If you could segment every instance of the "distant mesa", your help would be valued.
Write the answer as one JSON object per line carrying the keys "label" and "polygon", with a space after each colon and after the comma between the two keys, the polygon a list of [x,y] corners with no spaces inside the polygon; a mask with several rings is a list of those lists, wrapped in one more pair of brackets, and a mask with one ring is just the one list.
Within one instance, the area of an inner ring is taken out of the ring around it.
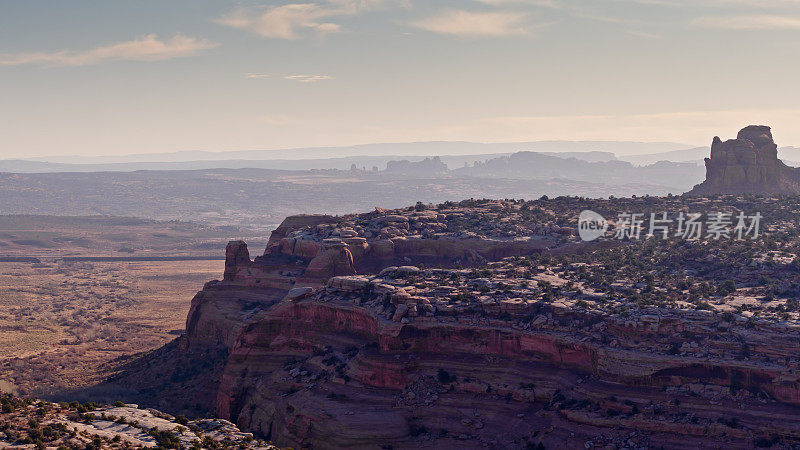
{"label": "distant mesa", "polygon": [[753,125],[744,128],[738,133],[737,138],[723,142],[718,136],[713,139],[710,158],[705,158],[706,172],[706,180],[687,193],[689,195],[729,194],[751,193],[760,194],[800,194],[800,169],[787,166],[777,156],[777,145],[774,143],[770,127]]}
{"label": "distant mesa", "polygon": [[444,174],[448,172],[448,166],[441,160],[439,156],[425,158],[424,160],[416,162],[411,162],[407,160],[393,161],[388,161],[386,168],[387,173],[395,174],[431,176]]}

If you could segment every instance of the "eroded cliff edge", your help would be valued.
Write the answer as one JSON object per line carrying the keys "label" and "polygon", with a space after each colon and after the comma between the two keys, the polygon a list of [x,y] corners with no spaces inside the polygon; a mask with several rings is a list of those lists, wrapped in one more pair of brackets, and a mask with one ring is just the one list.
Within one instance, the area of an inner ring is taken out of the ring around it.
{"label": "eroded cliff edge", "polygon": [[[532,201],[475,201],[339,217],[301,216],[288,218],[273,234],[264,253],[252,260],[245,242],[229,243],[224,280],[211,282],[193,299],[185,336],[137,373],[161,373],[173,380],[160,388],[178,398],[189,398],[278,445],[320,448],[479,448],[519,448],[531,445],[593,448],[609,444],[635,446],[748,448],[758,443],[796,443],[800,435],[797,326],[783,321],[759,319],[738,311],[724,313],[691,300],[691,286],[684,295],[671,286],[695,271],[707,280],[735,279],[740,285],[767,275],[795,283],[797,270],[793,259],[777,265],[761,265],[757,250],[740,268],[729,248],[681,243],[681,254],[670,255],[671,243],[579,242],[569,224],[582,208],[688,207],[710,202],[706,199],[622,199],[606,203],[575,198]],[[600,276],[622,259],[628,264],[649,260],[654,269],[620,266],[612,284]],[[661,288],[686,301],[642,301],[657,296]],[[741,198],[718,203],[719,207],[741,206]],[[164,366],[185,366],[178,377]]]}

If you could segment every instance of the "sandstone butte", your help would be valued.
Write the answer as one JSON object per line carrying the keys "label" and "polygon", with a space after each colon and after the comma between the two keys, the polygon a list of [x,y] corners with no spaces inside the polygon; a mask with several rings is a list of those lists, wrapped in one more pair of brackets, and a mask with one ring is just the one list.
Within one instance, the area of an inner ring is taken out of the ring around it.
{"label": "sandstone butte", "polygon": [[572,228],[551,220],[514,219],[525,207],[514,201],[493,201],[375,212],[345,216],[304,215],[287,218],[272,234],[264,253],[252,259],[245,241],[229,242],[223,280],[210,282],[193,298],[184,336],[132,366],[114,381],[142,393],[153,393],[153,406],[196,405],[282,447],[313,448],[752,448],[754,444],[800,443],[800,389],[796,361],[800,346],[799,329],[767,321],[723,320],[710,311],[645,308],[628,316],[578,305],[604,296],[585,287],[580,298],[544,301],[541,294],[565,282],[545,266],[532,277],[521,275],[525,255],[577,254],[616,245],[610,242],[580,243]]}
{"label": "sandstone butte", "polygon": [[706,180],[696,186],[687,194],[696,195],[752,193],[761,194],[800,194],[800,169],[787,166],[777,156],[777,146],[773,140],[770,127],[751,125],[740,130],[736,139],[731,139],[723,142],[719,137],[714,137],[711,147],[710,158],[705,158]]}

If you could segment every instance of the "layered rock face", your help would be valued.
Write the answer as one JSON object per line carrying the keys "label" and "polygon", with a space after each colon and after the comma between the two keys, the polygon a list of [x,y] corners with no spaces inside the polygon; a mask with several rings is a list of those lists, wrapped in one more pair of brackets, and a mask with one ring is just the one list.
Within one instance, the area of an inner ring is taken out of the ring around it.
{"label": "layered rock face", "polygon": [[[371,213],[336,217],[325,215],[308,215],[290,216],[272,233],[263,255],[251,260],[247,244],[241,241],[228,242],[223,282],[210,282],[193,300],[187,320],[188,347],[201,347],[216,344],[229,348],[241,327],[258,308],[267,308],[280,301],[292,287],[324,287],[331,277],[361,273],[378,272],[387,266],[426,263],[440,265],[478,265],[507,256],[532,254],[546,249],[569,248],[576,239],[570,235],[572,230],[557,226],[525,222],[520,216],[513,220],[501,202],[489,202],[473,208],[459,208],[446,215],[433,210],[406,209],[399,211],[377,210]],[[491,218],[505,217],[502,222],[491,223]],[[486,229],[475,229],[476,224]]]}
{"label": "layered rock face", "polygon": [[751,193],[762,194],[800,194],[800,170],[786,165],[777,157],[777,145],[774,143],[770,127],[753,125],[744,128],[738,133],[737,138],[723,142],[716,136],[712,142],[710,158],[705,158],[706,172],[706,180],[692,189],[688,194],[693,195]]}
{"label": "layered rock face", "polygon": [[[504,257],[529,254],[565,244],[574,230],[569,228],[527,222],[518,217],[514,220],[504,217],[502,222],[492,223],[490,219],[505,216],[503,204],[498,202],[489,202],[478,208],[467,208],[446,214],[433,210],[413,208],[401,211],[385,211],[378,209],[371,213],[336,217],[324,215],[308,215],[290,216],[272,233],[264,253],[251,262],[245,243],[237,241],[228,244],[225,281],[233,281],[255,287],[284,289],[298,282],[304,285],[321,286],[334,276],[377,271],[394,264],[476,265]],[[477,224],[486,229],[472,229]]]}
{"label": "layered rock face", "polygon": [[[435,296],[427,297],[407,284],[387,273],[380,277],[345,277],[332,279],[328,287],[305,299],[282,303],[258,316],[237,338],[222,377],[217,412],[243,427],[283,445],[329,448],[376,448],[382,444],[404,449],[428,446],[439,448],[520,448],[539,441],[558,448],[601,447],[614,439],[603,427],[622,427],[640,432],[632,447],[703,447],[715,440],[725,448],[748,448],[760,432],[792,439],[800,438],[800,420],[791,404],[800,404],[797,373],[777,365],[764,366],[728,357],[709,359],[659,350],[677,333],[691,335],[723,354],[731,353],[727,343],[715,341],[716,318],[709,313],[664,316],[655,312],[630,321],[544,304],[476,304],[457,313],[431,315]],[[734,325],[752,348],[779,357],[797,353],[796,340],[786,340],[783,329],[766,327],[754,331]],[[768,405],[767,397],[784,401],[788,406]],[[602,337],[615,341],[612,347],[603,342]]]}
{"label": "layered rock face", "polygon": [[[752,304],[734,309],[724,302],[692,301],[692,282],[705,293],[723,290],[708,283],[720,279],[756,286],[760,279],[784,280],[787,293],[796,285],[796,263],[779,255],[757,257],[758,244],[748,240],[744,252],[721,244],[720,265],[714,265],[714,247],[704,243],[675,245],[657,239],[640,244],[582,243],[564,224],[588,206],[612,217],[611,202],[623,211],[648,206],[657,211],[712,204],[716,199],[671,199],[638,198],[609,201],[568,199],[463,203],[343,216],[298,216],[287,219],[273,234],[263,255],[251,260],[244,242],[229,243],[224,280],[207,283],[192,301],[185,336],[178,341],[181,374],[157,371],[158,379],[176,378],[182,394],[215,409],[218,415],[278,445],[299,448],[534,448],[540,444],[548,448],[750,448],[756,444],[800,444],[800,317],[787,313],[790,303],[753,299],[794,322],[762,319],[750,313]],[[754,258],[729,274],[716,274],[743,253]],[[145,367],[142,372],[177,364],[166,357]],[[681,259],[672,272],[659,275],[653,270],[670,266],[671,259]],[[635,264],[610,270],[615,261],[626,258]],[[748,293],[720,294],[738,303]],[[773,202],[767,213],[784,209],[786,202]],[[692,281],[688,274],[702,272],[706,278]],[[218,358],[211,364],[210,348]]]}

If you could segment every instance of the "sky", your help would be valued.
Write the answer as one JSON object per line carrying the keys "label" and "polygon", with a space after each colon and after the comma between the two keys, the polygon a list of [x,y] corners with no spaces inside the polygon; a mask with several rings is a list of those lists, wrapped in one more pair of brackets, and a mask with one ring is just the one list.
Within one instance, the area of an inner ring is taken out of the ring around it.
{"label": "sky", "polygon": [[778,145],[800,145],[800,0],[309,0],[287,1],[157,0],[0,0],[0,159],[58,155],[114,155],[195,150],[222,151],[440,140],[487,142],[514,142],[544,140],[618,140],[709,145],[713,136],[732,138],[745,124],[771,124]]}

